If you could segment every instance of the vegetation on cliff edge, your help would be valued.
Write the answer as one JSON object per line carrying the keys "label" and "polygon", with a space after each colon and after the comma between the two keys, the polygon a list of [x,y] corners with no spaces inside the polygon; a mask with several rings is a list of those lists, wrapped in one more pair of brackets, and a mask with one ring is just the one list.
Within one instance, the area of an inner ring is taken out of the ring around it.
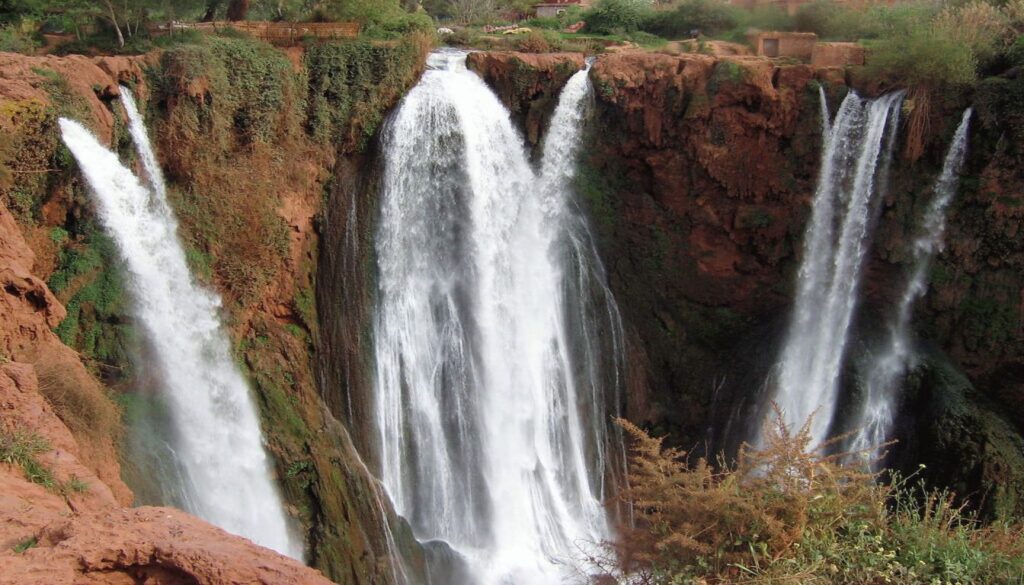
{"label": "vegetation on cliff edge", "polygon": [[810,448],[809,426],[791,434],[779,420],[767,433],[762,449],[743,448],[735,465],[712,465],[702,458],[692,462],[682,450],[662,448],[662,438],[653,438],[630,422],[619,421],[633,441],[630,459],[630,485],[621,496],[634,509],[636,527],[624,529],[617,543],[606,548],[607,556],[590,558],[590,562],[629,583],[667,584],[690,583],[788,583],[857,584],[870,583],[917,584],[977,583],[996,584],[1019,583],[1024,570],[1024,528],[1018,524],[983,525],[954,503],[953,493],[933,491],[911,478],[892,478],[888,483],[877,483],[875,475],[843,463],[858,454],[828,454]]}

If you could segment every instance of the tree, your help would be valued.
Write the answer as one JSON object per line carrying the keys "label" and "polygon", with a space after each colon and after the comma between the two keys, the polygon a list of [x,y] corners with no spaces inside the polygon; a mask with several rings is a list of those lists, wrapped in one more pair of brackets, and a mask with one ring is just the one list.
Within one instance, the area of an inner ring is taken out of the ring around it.
{"label": "tree", "polygon": [[465,23],[479,22],[493,17],[497,10],[497,2],[494,0],[451,0],[449,9],[453,17],[460,22]]}
{"label": "tree", "polygon": [[100,0],[106,9],[105,18],[106,16],[116,32],[119,47],[124,47],[125,43],[124,35],[122,33],[118,20],[117,15],[111,0]]}
{"label": "tree", "polygon": [[215,20],[217,11],[218,11],[222,3],[222,0],[208,0],[205,12],[202,18],[202,22],[211,22]]}
{"label": "tree", "polygon": [[250,7],[250,0],[230,0],[227,10],[227,20],[232,21],[240,21],[245,19]]}

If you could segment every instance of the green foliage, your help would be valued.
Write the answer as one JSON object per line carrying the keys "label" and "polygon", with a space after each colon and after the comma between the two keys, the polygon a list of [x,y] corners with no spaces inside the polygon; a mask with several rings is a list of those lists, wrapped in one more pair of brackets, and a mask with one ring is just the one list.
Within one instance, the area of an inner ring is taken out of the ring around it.
{"label": "green foliage", "polygon": [[34,547],[38,544],[38,539],[34,536],[22,541],[15,545],[12,549],[16,554],[21,554],[30,549]]}
{"label": "green foliage", "polygon": [[51,446],[47,440],[36,434],[30,434],[18,431],[12,434],[0,431],[0,462],[15,465],[21,468],[26,479],[31,482],[42,485],[48,488],[54,488],[57,484],[52,471],[38,460],[37,456],[50,450]]}
{"label": "green foliage", "polygon": [[123,275],[113,241],[96,228],[89,228],[81,242],[67,242],[59,253],[57,266],[49,280],[49,287],[64,301],[68,314],[55,331],[65,344],[76,349],[86,357],[111,366],[121,366],[128,363],[127,348],[131,346],[135,332],[125,319],[128,311]]}
{"label": "green foliage", "polygon": [[695,29],[706,35],[713,35],[730,29],[736,26],[738,22],[737,10],[719,0],[683,0],[672,10],[657,11],[646,18],[642,25],[642,30],[667,38],[688,38]]}
{"label": "green foliage", "polygon": [[13,25],[0,25],[0,52],[11,52],[28,54],[32,54],[40,44],[33,35],[25,32],[21,27]]}
{"label": "green foliage", "polygon": [[873,6],[866,9],[838,3],[828,0],[820,0],[803,6],[796,12],[794,23],[797,30],[817,33],[821,39],[855,41],[861,39],[891,38],[908,34],[925,29],[937,14],[938,4],[926,2],[909,2],[899,3],[892,6],[883,5]]}
{"label": "green foliage", "polygon": [[[44,105],[36,100],[7,101],[0,106],[0,135],[4,136],[0,143],[0,201],[7,205],[19,222],[26,225],[33,225],[36,221],[39,208],[49,193],[52,185],[60,179],[60,174],[54,171],[70,168],[70,161],[64,155],[67,151],[60,143],[58,130],[56,126],[58,111],[56,107]],[[64,80],[52,71],[41,69],[46,77],[37,82],[41,87],[45,84],[63,85]]]}
{"label": "green foliage", "polygon": [[977,60],[967,44],[950,38],[940,31],[924,30],[886,40],[871,48],[867,69],[872,75],[910,86],[929,87],[948,85],[968,85],[976,79]]}
{"label": "green foliage", "polygon": [[69,479],[62,484],[62,492],[66,495],[72,493],[82,493],[88,491],[89,487],[88,483],[85,482],[73,474]]}
{"label": "green foliage", "polygon": [[385,108],[410,85],[423,56],[423,38],[414,36],[390,45],[385,45],[363,40],[321,43],[308,47],[305,56],[305,65],[308,72],[307,127],[310,134],[318,141],[333,141],[351,149],[363,150],[383,120]]}
{"label": "green foliage", "polygon": [[376,37],[382,31],[398,33],[429,30],[433,28],[433,21],[425,12],[409,13],[402,6],[401,0],[328,0],[318,3],[309,18],[319,21],[355,21],[363,24],[365,31]]}
{"label": "green foliage", "polygon": [[599,0],[592,9],[584,13],[583,17],[587,24],[586,31],[599,34],[618,34],[637,31],[650,15],[650,2],[645,0]]}
{"label": "green foliage", "polygon": [[303,287],[298,290],[295,297],[295,306],[298,314],[308,328],[314,328],[317,322],[317,314],[315,300],[315,295],[312,287]]}
{"label": "green foliage", "polygon": [[293,479],[298,481],[299,486],[303,489],[307,489],[314,484],[316,477],[316,472],[315,467],[311,461],[306,460],[292,462],[286,469],[285,474],[286,479]]}
{"label": "green foliage", "polygon": [[259,142],[265,143],[286,134],[291,124],[299,125],[284,115],[295,102],[301,101],[302,97],[290,64],[284,54],[263,43],[251,39],[214,36],[199,45],[194,44],[175,47],[162,54],[160,67],[152,78],[155,96],[159,100],[173,99],[182,88],[197,85],[207,88],[209,95],[217,97],[212,103],[188,101],[179,107],[177,122],[182,125],[180,133],[203,133],[213,142],[209,147],[218,152],[230,151],[235,144],[243,146]]}
{"label": "green foliage", "polygon": [[86,120],[90,118],[90,111],[87,101],[73,90],[65,77],[56,71],[39,67],[33,67],[32,71],[42,79],[41,86],[48,94],[58,116],[68,117],[79,120]]}
{"label": "green foliage", "polygon": [[868,71],[872,76],[888,79],[896,83],[913,87],[934,87],[946,85],[967,85],[975,80],[977,61],[969,46],[952,38],[938,30],[923,29],[904,35],[898,35],[872,45],[868,62]]}
{"label": "green foliage", "polygon": [[[767,31],[794,31],[796,27],[793,16],[777,7],[768,5],[769,6],[758,6],[748,10],[734,10],[733,15],[737,22],[736,32],[744,34],[751,29],[755,29]],[[746,38],[738,38],[737,42],[745,42]]]}
{"label": "green foliage", "polygon": [[979,120],[985,128],[1007,132],[1010,139],[1006,141],[1010,153],[1020,156],[1024,153],[1024,76],[1013,79],[994,77],[985,79],[977,85],[974,101]]}
{"label": "green foliage", "polygon": [[1024,66],[1024,33],[1016,38],[1013,44],[1009,48],[1007,52],[1007,57],[1013,66]]}
{"label": "green foliage", "polygon": [[962,334],[967,347],[972,350],[983,350],[997,348],[1013,339],[1019,326],[1015,308],[986,298],[975,298],[971,297],[964,301],[960,307],[961,312],[960,317]]}

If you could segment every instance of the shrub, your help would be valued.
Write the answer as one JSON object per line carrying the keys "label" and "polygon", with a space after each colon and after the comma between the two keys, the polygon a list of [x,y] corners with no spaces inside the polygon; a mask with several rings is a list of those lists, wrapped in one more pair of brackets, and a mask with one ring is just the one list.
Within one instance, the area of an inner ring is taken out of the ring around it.
{"label": "shrub", "polygon": [[650,16],[650,2],[643,0],[600,0],[592,9],[584,13],[583,18],[586,23],[586,31],[601,34],[617,34],[638,30],[641,24]]}
{"label": "shrub", "polygon": [[738,21],[736,10],[719,0],[684,0],[673,10],[656,11],[650,14],[643,23],[642,29],[647,32],[668,38],[691,37],[691,31],[697,30],[704,34],[715,34],[735,27]]}
{"label": "shrub", "polygon": [[927,27],[929,22],[936,12],[936,4],[928,2],[906,2],[891,6],[876,6],[868,8],[852,7],[845,4],[838,4],[830,0],[820,0],[802,6],[795,15],[794,22],[796,30],[817,33],[822,39],[839,40],[849,40],[887,38],[909,34]]}
{"label": "shrub", "polygon": [[947,7],[935,18],[933,26],[945,36],[968,46],[978,61],[983,63],[992,59],[1013,41],[1012,33],[1007,16],[999,8],[980,0],[974,0],[968,4]]}
{"label": "shrub", "polygon": [[107,437],[118,437],[120,433],[120,413],[115,403],[109,398],[100,385],[90,378],[83,369],[70,367],[66,364],[49,360],[35,365],[39,381],[39,391],[53,408],[58,417],[63,421],[76,437],[92,437],[101,441]]}
{"label": "shrub", "polygon": [[1024,35],[1019,35],[1009,48],[1007,52],[1007,56],[1013,66],[1024,66]]}
{"label": "shrub", "polygon": [[734,10],[733,14],[737,20],[736,31],[743,34],[752,29],[771,31],[790,31],[796,28],[794,17],[774,6],[761,6],[748,10]]}
{"label": "shrub", "polygon": [[970,47],[965,43],[952,37],[946,30],[935,28],[925,28],[906,35],[897,35],[878,43],[871,48],[868,59],[868,69],[871,75],[889,79],[895,83],[913,87],[940,87],[946,85],[960,85],[972,83],[976,77],[977,60]]}
{"label": "shrub", "polygon": [[39,45],[39,44],[33,36],[22,31],[19,27],[13,26],[0,26],[0,52],[11,52],[28,54],[32,54]]}
{"label": "shrub", "polygon": [[956,505],[952,494],[932,491],[901,478],[884,485],[877,476],[843,464],[852,454],[824,454],[831,446],[810,450],[809,425],[792,434],[777,417],[758,451],[744,446],[735,465],[711,466],[706,460],[688,461],[684,452],[663,448],[662,442],[626,421],[618,421],[633,441],[629,464],[630,484],[621,495],[634,512],[635,527],[622,529],[618,543],[587,560],[622,583],[808,583],[858,585],[865,583],[972,583],[1015,584],[1024,570],[1024,529],[1019,525],[982,525]]}

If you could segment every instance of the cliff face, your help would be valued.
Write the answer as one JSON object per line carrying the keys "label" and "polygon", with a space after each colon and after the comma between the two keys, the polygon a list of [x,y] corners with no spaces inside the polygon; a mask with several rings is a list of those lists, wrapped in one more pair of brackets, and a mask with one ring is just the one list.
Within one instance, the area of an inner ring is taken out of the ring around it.
{"label": "cliff face", "polygon": [[133,496],[121,480],[115,443],[119,437],[117,421],[105,417],[116,414],[107,392],[93,377],[75,352],[63,345],[52,331],[68,314],[43,281],[29,271],[36,259],[9,210],[0,207],[0,382],[0,583],[21,584],[118,583],[155,580],[170,584],[208,584],[232,582],[266,582],[300,584],[329,584],[318,572],[216,528],[183,512],[165,508],[124,508]]}
{"label": "cliff face", "polygon": [[772,359],[770,339],[776,338],[788,306],[794,260],[813,192],[820,141],[817,82],[825,82],[833,96],[846,90],[842,75],[801,65],[779,66],[764,59],[629,52],[598,57],[592,73],[597,105],[592,127],[602,138],[589,141],[578,182],[600,232],[613,286],[621,301],[633,337],[632,358],[648,365],[633,382],[629,416],[673,433],[680,444],[693,445],[710,439],[712,449],[735,446],[730,441],[741,440],[747,408],[757,403],[756,393]]}
{"label": "cliff face", "polygon": [[[627,415],[658,433],[669,433],[671,442],[699,450],[731,452],[751,437],[764,404],[764,382],[779,355],[821,151],[819,83],[835,109],[852,84],[869,95],[882,89],[850,70],[787,65],[752,57],[673,56],[638,51],[599,55],[591,70],[596,104],[576,187],[590,211],[631,339]],[[873,246],[862,284],[862,309],[855,325],[851,356],[855,358],[875,341],[900,294],[919,217],[932,196],[931,189],[961,111],[973,100],[978,109],[971,156],[961,192],[949,213],[946,251],[937,262],[926,301],[919,304],[915,327],[929,356],[908,380],[895,462],[914,470],[919,461],[936,470],[925,473],[937,485],[950,485],[962,494],[1003,492],[989,510],[1019,507],[1024,486],[1019,417],[1023,307],[1020,245],[1019,125],[997,125],[1000,118],[1020,121],[1009,97],[996,98],[996,88],[931,104],[922,155],[916,162],[898,158],[887,200],[880,207]],[[496,92],[509,101],[500,75],[481,70]],[[851,392],[856,392],[854,371],[845,374]],[[1016,95],[998,82],[1001,96]],[[907,103],[905,114],[914,116],[915,103]],[[957,453],[957,464],[950,464],[948,454]]]}
{"label": "cliff face", "polygon": [[[131,162],[135,158],[118,97],[117,82],[130,84],[138,97],[169,184],[169,197],[179,216],[181,238],[196,277],[222,294],[237,359],[251,380],[290,516],[305,533],[310,563],[339,583],[390,582],[393,573],[381,517],[390,509],[331,408],[342,388],[315,373],[320,330],[314,293],[323,197],[332,182],[337,154],[363,150],[388,110],[415,80],[422,67],[425,46],[418,38],[384,46],[361,42],[315,45],[288,55],[256,42],[213,37],[198,45],[186,45],[136,59],[36,58],[0,55],[0,124],[17,138],[10,149],[0,148],[0,192],[14,233],[25,233],[42,279],[15,273],[8,288],[39,311],[31,335],[49,343],[37,360],[51,371],[69,372],[60,357],[69,354],[92,385],[107,434],[76,433],[83,463],[98,462],[95,470],[124,505],[133,497],[119,478],[119,449],[125,457],[124,476],[137,488],[136,503],[153,502],[160,490],[133,462],[133,418],[145,396],[134,391],[146,383],[144,365],[134,360],[135,335],[115,250],[96,223],[93,205],[74,165],[60,141],[55,121],[60,114],[83,121]],[[276,560],[254,560],[271,552],[232,544],[222,550],[207,540],[215,530],[194,519],[196,540],[185,535],[192,527],[175,528],[183,514],[144,531],[140,526],[162,512],[133,511],[117,512],[128,525],[116,539],[130,539],[131,552],[80,563],[90,571],[168,567],[168,575],[195,570],[195,576],[179,582],[227,582],[233,574],[210,572],[222,554],[256,566],[236,581],[301,582],[289,575],[316,575],[315,571],[281,573]],[[415,572],[421,560],[397,521],[394,539]],[[105,534],[84,523],[73,547]],[[44,392],[59,418],[75,432],[76,420]],[[36,359],[13,342],[7,342],[14,360]],[[190,548],[192,541],[212,551],[206,558]],[[167,552],[173,541],[177,534],[183,547]],[[82,513],[106,513],[92,507]]]}
{"label": "cliff face", "polygon": [[559,90],[573,74],[583,68],[584,56],[579,53],[534,54],[511,52],[472,52],[467,57],[467,67],[479,75],[492,86],[508,107],[525,133],[525,137],[531,145],[536,146],[557,103]]}

